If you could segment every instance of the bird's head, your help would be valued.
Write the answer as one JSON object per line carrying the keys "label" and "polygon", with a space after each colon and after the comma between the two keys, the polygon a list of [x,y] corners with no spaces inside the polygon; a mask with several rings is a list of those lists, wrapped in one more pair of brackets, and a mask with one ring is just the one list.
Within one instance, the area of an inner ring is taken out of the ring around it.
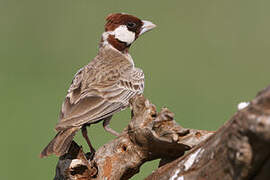
{"label": "bird's head", "polygon": [[143,20],[131,15],[123,13],[115,13],[113,14],[109,14],[106,19],[105,30],[105,31],[102,36],[101,45],[102,46],[109,44],[119,51],[126,53],[133,42],[140,36],[146,32],[156,27],[156,25],[149,21]]}

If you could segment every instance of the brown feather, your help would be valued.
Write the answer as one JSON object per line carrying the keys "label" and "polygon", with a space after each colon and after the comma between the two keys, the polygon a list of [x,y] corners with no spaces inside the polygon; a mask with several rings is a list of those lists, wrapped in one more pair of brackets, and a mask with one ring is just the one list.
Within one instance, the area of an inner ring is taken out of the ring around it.
{"label": "brown feather", "polygon": [[99,54],[95,59],[82,69],[75,76],[68,92],[69,92],[62,106],[61,117],[55,129],[58,130],[63,130],[68,128],[81,126],[86,123],[90,124],[95,123],[102,119],[107,117],[125,108],[129,105],[129,99],[134,96],[143,92],[144,76],[141,70],[133,67],[130,58],[115,50],[107,48],[101,48]]}
{"label": "brown feather", "polygon": [[[98,55],[87,65],[79,70],[75,75],[70,86],[66,97],[62,105],[58,123],[55,128],[58,132],[54,138],[43,150],[40,155],[41,157],[45,157],[51,154],[55,154],[61,156],[67,152],[74,137],[76,132],[86,124],[93,124],[112,116],[113,114],[126,108],[129,104],[129,100],[137,94],[143,93],[144,85],[144,75],[141,69],[135,68],[132,58],[127,52],[130,45],[116,40],[113,36],[109,36],[107,44],[102,39],[100,45]],[[133,28],[129,27],[129,30],[135,32],[135,39],[139,36],[143,22],[135,16],[119,13],[109,15],[106,20],[105,31],[112,31],[120,25],[126,25],[131,22],[133,22],[137,25]]]}
{"label": "brown feather", "polygon": [[81,128],[79,127],[75,127],[60,131],[57,134],[44,149],[41,153],[40,156],[41,158],[46,157],[52,154],[54,154],[58,156],[61,156],[65,154],[68,150],[74,137],[76,132]]}

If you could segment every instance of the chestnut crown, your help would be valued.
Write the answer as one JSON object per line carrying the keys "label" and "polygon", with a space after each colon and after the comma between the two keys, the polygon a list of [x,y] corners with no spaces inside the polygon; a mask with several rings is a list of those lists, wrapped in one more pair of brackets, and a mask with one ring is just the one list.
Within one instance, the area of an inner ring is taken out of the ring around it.
{"label": "chestnut crown", "polygon": [[102,38],[101,45],[105,45],[109,44],[111,45],[118,50],[125,53],[129,51],[128,50],[130,46],[139,36],[148,31],[156,27],[156,25],[149,21],[143,20],[131,15],[122,13],[117,13],[113,14],[109,14],[106,19],[105,30],[105,31],[102,36]]}

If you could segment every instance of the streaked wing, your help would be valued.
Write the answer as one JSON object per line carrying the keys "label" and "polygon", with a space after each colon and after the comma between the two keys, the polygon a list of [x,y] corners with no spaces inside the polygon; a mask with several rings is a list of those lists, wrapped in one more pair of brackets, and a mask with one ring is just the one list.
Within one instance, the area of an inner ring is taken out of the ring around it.
{"label": "streaked wing", "polygon": [[144,84],[144,75],[141,69],[134,68],[130,68],[125,71],[119,70],[115,70],[111,73],[106,73],[100,76],[99,80],[92,78],[100,71],[94,72],[97,70],[87,67],[78,72],[73,80],[72,85],[71,85],[67,96],[63,104],[60,116],[60,120],[56,127],[56,130],[61,130],[72,127],[77,126],[81,126],[86,123],[94,123],[107,117],[115,113],[120,111],[128,106],[130,98],[131,98],[137,94],[141,94],[143,92]]}

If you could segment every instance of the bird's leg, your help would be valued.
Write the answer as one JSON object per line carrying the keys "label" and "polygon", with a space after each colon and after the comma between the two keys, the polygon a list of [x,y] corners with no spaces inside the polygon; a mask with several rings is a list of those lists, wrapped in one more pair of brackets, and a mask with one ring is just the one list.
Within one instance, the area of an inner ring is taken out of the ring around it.
{"label": "bird's leg", "polygon": [[131,120],[134,116],[134,113],[132,109],[131,110]]}
{"label": "bird's leg", "polygon": [[112,116],[110,116],[106,118],[103,120],[103,126],[106,131],[116,136],[119,136],[120,134],[114,130],[109,127],[110,119],[111,121]]}
{"label": "bird's leg", "polygon": [[95,153],[95,150],[92,145],[88,137],[86,125],[83,125],[83,127],[81,129],[82,134],[86,141],[90,149],[91,153]]}

